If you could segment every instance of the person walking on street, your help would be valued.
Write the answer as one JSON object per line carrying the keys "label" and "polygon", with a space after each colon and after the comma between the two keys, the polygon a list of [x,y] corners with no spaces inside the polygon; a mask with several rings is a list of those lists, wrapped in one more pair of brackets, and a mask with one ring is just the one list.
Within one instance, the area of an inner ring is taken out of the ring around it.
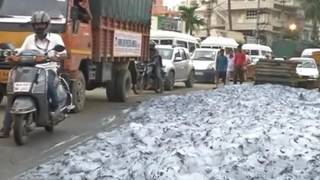
{"label": "person walking on street", "polygon": [[238,79],[240,79],[240,83],[241,85],[244,81],[244,74],[246,63],[246,54],[242,51],[242,47],[240,46],[239,46],[235,55],[234,66],[235,73],[234,74],[234,84],[236,84],[238,83]]}
{"label": "person walking on street", "polygon": [[245,53],[246,58],[243,68],[244,77],[244,81],[247,81],[248,71],[248,67],[251,62],[251,57],[250,59],[249,51],[245,51],[244,53]]}
{"label": "person walking on street", "polygon": [[230,77],[233,77],[234,71],[234,54],[233,50],[230,50],[227,59],[228,57],[228,61],[227,76],[227,83],[228,85],[230,81]]}
{"label": "person walking on street", "polygon": [[221,78],[225,86],[226,82],[226,80],[228,64],[228,60],[226,56],[224,54],[224,49],[221,49],[217,58],[216,66],[217,74],[217,79],[216,84],[218,85],[219,83],[219,81]]}

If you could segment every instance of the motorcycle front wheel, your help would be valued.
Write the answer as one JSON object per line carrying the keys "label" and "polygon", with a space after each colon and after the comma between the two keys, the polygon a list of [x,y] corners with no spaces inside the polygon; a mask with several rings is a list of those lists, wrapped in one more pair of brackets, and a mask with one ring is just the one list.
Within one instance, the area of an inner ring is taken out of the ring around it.
{"label": "motorcycle front wheel", "polygon": [[30,116],[30,114],[20,114],[22,115],[15,114],[17,115],[13,115],[14,125],[13,130],[14,128],[14,139],[16,144],[20,146],[26,144],[28,140],[29,135],[28,128],[28,119]]}

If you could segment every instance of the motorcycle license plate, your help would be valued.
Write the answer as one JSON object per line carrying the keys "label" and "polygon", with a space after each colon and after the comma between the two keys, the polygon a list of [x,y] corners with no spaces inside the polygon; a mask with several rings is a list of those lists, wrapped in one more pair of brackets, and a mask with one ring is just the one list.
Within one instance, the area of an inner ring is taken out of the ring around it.
{"label": "motorcycle license plate", "polygon": [[27,92],[29,91],[31,87],[31,83],[29,82],[15,82],[14,85],[14,92]]}

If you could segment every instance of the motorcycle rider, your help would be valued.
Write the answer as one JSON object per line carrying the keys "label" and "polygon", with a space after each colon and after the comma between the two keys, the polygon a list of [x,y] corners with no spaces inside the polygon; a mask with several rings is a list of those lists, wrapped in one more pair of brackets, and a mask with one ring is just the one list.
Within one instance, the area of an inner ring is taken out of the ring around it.
{"label": "motorcycle rider", "polygon": [[[64,43],[60,35],[48,32],[50,25],[51,18],[49,14],[43,11],[37,11],[32,14],[31,23],[34,34],[29,35],[25,40],[23,44],[19,50],[19,52],[26,50],[38,50],[42,55],[35,58],[36,62],[43,62],[46,58],[44,54],[48,52],[47,56],[53,59],[55,58],[62,59],[66,57],[66,51],[60,53],[53,51],[48,51],[52,49],[57,45],[61,45],[64,46]],[[50,107],[51,113],[50,112],[51,117],[56,118],[60,113],[58,107],[59,104],[57,92],[58,83],[59,81],[56,75],[57,67],[55,62],[50,62],[48,63],[38,64],[35,66],[45,68],[48,72],[48,98],[51,99]],[[10,132],[12,123],[12,119],[10,113],[10,109],[11,105],[9,103],[6,107],[6,111],[2,129],[0,131],[0,138],[4,138],[9,137]],[[11,56],[6,58],[12,62],[18,62],[21,58],[18,56]]]}
{"label": "motorcycle rider", "polygon": [[149,54],[150,60],[151,62],[155,62],[155,72],[154,70],[155,75],[160,81],[161,82],[163,80],[162,75],[162,69],[163,65],[162,62],[162,58],[159,53],[157,49],[155,48],[156,44],[154,41],[150,41],[149,46],[149,50],[150,56]]}

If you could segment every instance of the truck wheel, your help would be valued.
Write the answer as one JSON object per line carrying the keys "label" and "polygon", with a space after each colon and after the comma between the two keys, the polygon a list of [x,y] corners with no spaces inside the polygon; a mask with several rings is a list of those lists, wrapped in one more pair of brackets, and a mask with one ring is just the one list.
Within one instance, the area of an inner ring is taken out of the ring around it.
{"label": "truck wheel", "polygon": [[28,140],[28,131],[26,127],[27,126],[27,122],[28,114],[23,114],[21,115],[15,115],[13,116],[14,124],[14,128],[13,126],[14,132],[14,139],[16,144],[20,146],[26,144]]}
{"label": "truck wheel", "polygon": [[82,72],[80,71],[78,79],[72,82],[72,89],[71,89],[73,97],[73,103],[75,107],[72,111],[72,112],[77,113],[83,110],[85,104],[86,98],[85,92],[86,90],[86,84],[84,76]]}
{"label": "truck wheel", "polygon": [[185,86],[188,88],[192,88],[194,84],[195,74],[194,70],[192,70],[189,75],[188,78],[189,79],[185,82]]}
{"label": "truck wheel", "polygon": [[2,103],[4,95],[1,91],[0,94],[0,105]]}
{"label": "truck wheel", "polygon": [[170,71],[168,74],[168,75],[165,80],[164,87],[164,89],[168,91],[172,91],[174,88],[175,80],[175,76],[173,71]]}
{"label": "truck wheel", "polygon": [[106,95],[109,101],[114,102],[117,100],[116,86],[117,76],[117,72],[113,72],[112,76],[112,80],[108,82],[107,81],[106,88]]}
{"label": "truck wheel", "polygon": [[117,100],[121,102],[126,102],[129,96],[129,94],[131,86],[131,76],[129,71],[127,70],[120,70],[118,73],[116,86],[117,90],[116,97],[117,95]]}

